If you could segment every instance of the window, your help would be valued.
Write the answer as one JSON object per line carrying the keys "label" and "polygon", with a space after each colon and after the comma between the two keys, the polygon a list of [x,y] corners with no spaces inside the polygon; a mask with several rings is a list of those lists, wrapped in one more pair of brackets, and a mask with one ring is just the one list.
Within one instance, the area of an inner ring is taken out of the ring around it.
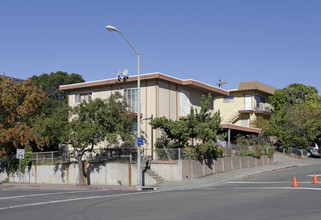
{"label": "window", "polygon": [[264,109],[265,111],[265,98],[262,97],[257,95],[256,98],[256,104],[257,110],[263,111]]}
{"label": "window", "polygon": [[245,105],[244,110],[252,110],[252,95],[251,94],[247,94],[243,97],[245,97],[244,101],[245,99],[244,105],[244,107]]}
{"label": "window", "polygon": [[92,99],[92,92],[83,92],[85,93],[81,93],[75,94],[75,104],[78,104],[85,100],[87,102],[89,102],[89,99]]}
{"label": "window", "polygon": [[187,116],[190,112],[190,105],[189,92],[184,90],[181,90],[180,97],[180,116]]}
{"label": "window", "polygon": [[124,92],[124,96],[127,101],[127,102],[129,106],[129,107],[128,111],[137,113],[138,111],[138,89],[136,88],[132,88],[130,89],[125,89]]}
{"label": "window", "polygon": [[248,127],[249,125],[249,116],[247,115],[243,115],[245,116],[241,116],[241,126],[245,126]]}
{"label": "window", "polygon": [[223,102],[226,103],[233,103],[234,101],[234,96],[227,96],[223,98]]}

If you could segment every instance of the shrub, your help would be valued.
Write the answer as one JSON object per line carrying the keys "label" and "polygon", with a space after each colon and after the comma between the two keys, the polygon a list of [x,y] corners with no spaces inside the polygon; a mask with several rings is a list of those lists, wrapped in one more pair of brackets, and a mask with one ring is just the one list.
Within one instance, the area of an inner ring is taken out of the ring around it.
{"label": "shrub", "polygon": [[252,149],[244,149],[240,151],[240,156],[250,156],[255,157],[255,151]]}
{"label": "shrub", "polygon": [[262,146],[261,146],[257,144],[256,143],[253,147],[254,153],[254,157],[259,158],[260,158],[263,152],[262,153],[263,149]]}
{"label": "shrub", "polygon": [[264,154],[267,154],[270,160],[274,155],[274,153],[275,149],[269,144],[266,144],[264,150]]}
{"label": "shrub", "polygon": [[248,139],[244,136],[239,136],[236,141],[239,146],[240,146],[240,150],[242,151],[243,150],[247,150],[249,147],[249,143]]}

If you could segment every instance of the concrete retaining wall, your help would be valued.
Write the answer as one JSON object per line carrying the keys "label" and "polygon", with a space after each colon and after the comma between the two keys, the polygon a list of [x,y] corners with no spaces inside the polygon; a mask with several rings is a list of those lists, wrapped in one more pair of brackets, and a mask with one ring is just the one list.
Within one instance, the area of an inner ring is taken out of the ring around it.
{"label": "concrete retaining wall", "polygon": [[[133,186],[137,184],[137,169],[136,165],[132,164],[124,163],[108,163],[104,164],[86,164],[87,170],[87,180],[89,185],[116,185]],[[69,164],[49,165],[38,165],[26,168],[25,173],[22,173],[20,180],[21,183],[50,184],[70,184],[74,185],[78,184],[78,180],[79,174],[78,169],[78,165],[74,163]],[[19,182],[18,172],[9,174],[9,176],[3,169],[0,173],[0,181]],[[155,185],[157,181],[148,175],[145,175],[145,185]]]}
{"label": "concrete retaining wall", "polygon": [[189,160],[184,160],[182,167],[182,180],[198,178],[204,176],[210,175],[211,174],[224,172],[232,170],[246,168],[268,164],[273,163],[275,159],[269,159],[266,154],[259,159],[251,157],[243,157],[223,158],[219,158],[216,160],[205,160],[201,161]]}
{"label": "concrete retaining wall", "polygon": [[[217,173],[224,172],[235,169],[239,169],[268,164],[274,162],[274,159],[270,160],[266,155],[258,159],[251,157],[218,158],[217,160],[205,160],[201,161],[189,160],[167,161],[153,161],[150,165],[151,170],[167,181],[179,181],[193,179]],[[91,185],[114,185],[135,186],[137,183],[137,168],[136,164],[120,163],[98,163],[96,164],[86,164],[87,170],[87,182]],[[20,182],[25,183],[63,184],[71,184],[76,185],[78,180],[79,173],[77,164],[73,163],[69,164],[49,165],[38,165],[26,168],[25,172],[21,177]],[[9,176],[4,170],[0,170],[0,181],[18,182],[19,178],[18,173],[11,173]],[[144,174],[145,178],[143,182],[147,185],[154,185],[158,182],[146,173]]]}
{"label": "concrete retaining wall", "polygon": [[159,176],[168,181],[181,181],[182,179],[182,162],[184,161],[180,160],[176,160],[172,161],[154,161],[150,163],[150,169],[159,175]]}

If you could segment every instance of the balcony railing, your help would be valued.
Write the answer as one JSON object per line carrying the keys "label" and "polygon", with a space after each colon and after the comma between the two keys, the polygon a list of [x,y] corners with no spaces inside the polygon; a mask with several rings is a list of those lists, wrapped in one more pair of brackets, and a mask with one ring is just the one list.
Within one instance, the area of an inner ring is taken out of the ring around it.
{"label": "balcony railing", "polygon": [[267,104],[263,103],[258,103],[256,107],[255,111],[267,112],[271,113],[269,112],[273,112],[272,111],[271,107],[265,105]]}
{"label": "balcony railing", "polygon": [[259,113],[270,114],[272,113],[272,109],[269,105],[268,107],[265,103],[258,103],[257,106],[252,109],[246,109],[237,111],[241,114],[246,114]]}

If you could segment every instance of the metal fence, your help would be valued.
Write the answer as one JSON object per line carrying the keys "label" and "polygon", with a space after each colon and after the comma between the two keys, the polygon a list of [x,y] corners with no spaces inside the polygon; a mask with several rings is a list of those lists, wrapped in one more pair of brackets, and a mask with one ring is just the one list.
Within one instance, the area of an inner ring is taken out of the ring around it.
{"label": "metal fence", "polygon": [[[100,149],[95,149],[89,152],[85,153],[82,159],[91,162],[95,161],[98,162],[116,161],[133,163],[137,162],[137,148],[102,148]],[[141,161],[148,160],[160,160],[164,161],[169,160],[188,160],[193,159],[192,151],[191,148],[177,148],[173,149],[142,149],[140,157]],[[75,151],[61,151],[32,153],[31,161],[35,164],[54,164],[60,162],[71,161],[75,161],[78,153],[74,150]],[[230,148],[225,148],[224,151],[223,156],[237,156],[240,149],[239,145],[231,145]]]}
{"label": "metal fence", "polygon": [[284,148],[282,149],[283,153],[283,154],[287,154],[296,155],[304,158],[308,157],[308,151],[304,149],[299,149],[291,147],[286,148],[288,149]]}
{"label": "metal fence", "polygon": [[148,159],[151,160],[181,160],[190,159],[192,158],[191,149],[185,149],[177,148],[175,149],[152,149],[154,150],[148,149],[146,151],[146,149],[142,151],[142,160]]}
{"label": "metal fence", "polygon": [[34,152],[29,155],[27,154],[26,155],[27,158],[29,156],[29,160],[31,160],[33,164],[37,164],[35,165],[42,164],[51,164],[51,165],[55,164],[59,162],[63,159],[61,154],[57,151],[51,151],[47,152]]}
{"label": "metal fence", "polygon": [[[88,162],[105,162],[116,161],[133,163],[137,162],[137,148],[101,148],[99,149],[95,149],[89,152],[86,152],[82,158]],[[148,160],[187,160],[194,159],[193,157],[191,148],[177,148],[175,149],[142,149],[140,157],[141,161]],[[34,152],[30,154],[26,154],[26,158],[27,158],[33,162],[31,163],[37,165],[42,164],[50,164],[52,165],[63,162],[69,162],[76,161],[77,157],[77,151],[68,151],[59,149],[59,151],[41,152]],[[240,146],[231,144],[229,148],[224,148],[223,157],[228,157],[239,156],[240,150]],[[283,153],[296,154],[303,157],[307,157],[307,151],[293,148],[289,148]],[[12,160],[14,160],[16,156],[12,156]],[[1,163],[1,157],[0,160]]]}
{"label": "metal fence", "polygon": [[[134,148],[103,148],[99,149],[96,149],[85,153],[83,159],[84,159],[88,161],[119,161],[128,162],[132,163],[137,161],[137,150]],[[68,153],[68,157],[69,159],[74,158],[76,158],[77,154],[77,151],[69,151]]]}

